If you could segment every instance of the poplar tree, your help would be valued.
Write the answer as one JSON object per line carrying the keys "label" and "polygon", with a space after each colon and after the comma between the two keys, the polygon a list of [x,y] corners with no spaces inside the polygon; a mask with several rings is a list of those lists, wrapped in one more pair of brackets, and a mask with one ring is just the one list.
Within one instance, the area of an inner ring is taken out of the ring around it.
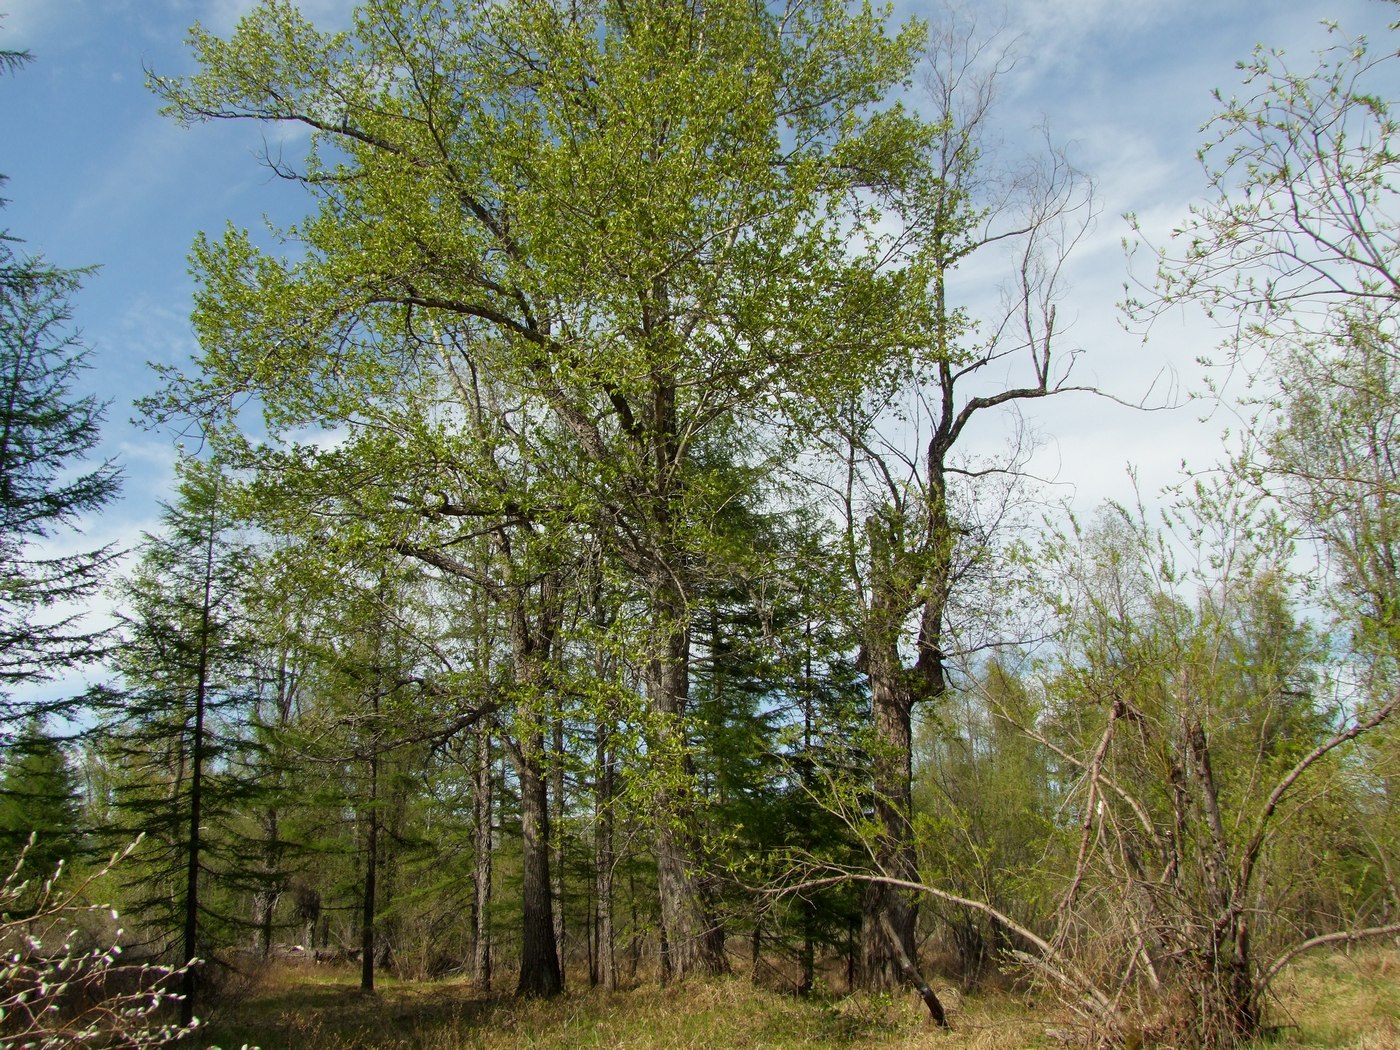
{"label": "poplar tree", "polygon": [[[435,375],[439,391],[468,390],[484,376],[513,413],[514,443],[532,463],[522,484],[459,504],[427,483],[413,492],[401,485],[379,508],[409,534],[425,521],[480,516],[577,529],[599,540],[638,597],[633,660],[640,666],[648,760],[655,778],[654,842],[667,957],[676,976],[724,970],[723,935],[702,887],[688,757],[692,601],[698,581],[719,556],[707,540],[718,492],[701,454],[716,424],[747,421],[878,366],[900,297],[865,226],[872,202],[914,179],[928,130],[882,99],[908,77],[922,34],[914,27],[888,37],[882,15],[832,0],[771,8],[739,0],[714,3],[397,2],[374,0],[359,9],[351,32],[321,33],[283,0],[266,0],[225,41],[197,27],[191,36],[201,71],[188,78],[153,77],[151,85],[183,123],[239,117],[312,129],[306,163],[277,170],[309,187],[320,208],[292,231],[297,251],[283,258],[263,252],[245,230],[196,243],[198,369],[170,377],[164,409],[222,421],[252,393],[275,443],[317,424],[405,433],[402,397]],[[458,464],[414,427],[383,463],[350,463],[339,490]],[[470,410],[472,395],[438,401],[431,419],[449,432]],[[307,446],[291,453],[304,464],[320,455]]]}

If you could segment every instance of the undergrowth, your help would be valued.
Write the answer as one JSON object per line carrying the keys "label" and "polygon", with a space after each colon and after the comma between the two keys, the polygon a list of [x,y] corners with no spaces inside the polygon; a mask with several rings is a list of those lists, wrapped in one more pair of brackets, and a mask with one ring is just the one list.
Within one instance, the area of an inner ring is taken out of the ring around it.
{"label": "undergrowth", "polygon": [[[662,989],[652,985],[606,995],[580,987],[550,1001],[522,1001],[509,996],[483,997],[464,982],[397,982],[386,978],[373,996],[359,992],[357,974],[347,969],[276,965],[261,972],[237,1001],[226,1002],[198,1037],[198,1047],[255,1045],[264,1050],[556,1050],[592,1047],[643,1050],[732,1047],[747,1050],[860,1047],[875,1050],[1021,1050],[1064,1046],[1073,1036],[1059,1012],[1016,993],[996,992],[963,998],[949,992],[952,1032],[931,1029],[917,995],[801,999],[754,987],[744,978],[702,981]],[[1299,963],[1280,984],[1273,1039],[1256,1043],[1259,1050],[1400,1050],[1400,950],[1388,950],[1319,956]]]}

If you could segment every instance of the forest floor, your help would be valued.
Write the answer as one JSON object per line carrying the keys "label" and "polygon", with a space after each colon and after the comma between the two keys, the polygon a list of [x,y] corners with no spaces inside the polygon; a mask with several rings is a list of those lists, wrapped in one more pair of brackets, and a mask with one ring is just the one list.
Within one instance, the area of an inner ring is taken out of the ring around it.
{"label": "forest floor", "polygon": [[[607,994],[578,989],[548,1002],[482,997],[464,982],[400,982],[385,978],[373,996],[358,991],[358,973],[348,968],[277,964],[225,999],[193,1044],[201,1048],[257,1046],[264,1050],[545,1050],[601,1046],[620,1050],[866,1048],[873,1050],[1009,1050],[1066,1046],[1064,1018],[1036,1010],[1026,995],[1006,991],[964,996],[945,988],[953,1029],[945,1033],[931,1028],[916,996],[803,998],[757,988],[740,978],[695,982],[663,989],[653,985]],[[1319,955],[1300,963],[1281,981],[1272,1019],[1280,1026],[1276,1038],[1259,1046],[1295,1050],[1400,1050],[1400,949]]]}

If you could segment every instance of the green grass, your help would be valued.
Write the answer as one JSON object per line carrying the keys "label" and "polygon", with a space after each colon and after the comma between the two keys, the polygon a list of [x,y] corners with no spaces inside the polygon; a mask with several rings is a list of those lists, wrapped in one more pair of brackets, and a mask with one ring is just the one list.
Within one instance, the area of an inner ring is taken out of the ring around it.
{"label": "green grass", "polygon": [[[701,981],[664,989],[651,985],[607,995],[580,988],[548,1002],[483,997],[463,982],[401,983],[386,978],[372,997],[358,992],[358,974],[347,969],[275,965],[219,1006],[193,1046],[234,1050],[246,1044],[272,1050],[556,1050],[591,1047],[642,1050],[731,1047],[741,1050],[798,1050],[858,1047],[873,1050],[1014,1050],[1065,1045],[1045,1036],[1044,1027],[1063,1027],[1063,1015],[1034,1013],[1022,996],[998,993],[966,998],[948,993],[953,1032],[933,1030],[914,995],[805,1000],[756,988],[743,978]],[[1299,963],[1280,983],[1273,1018],[1283,1024],[1277,1039],[1257,1045],[1300,1050],[1395,1050],[1400,1047],[1400,951],[1388,950],[1318,956]]]}

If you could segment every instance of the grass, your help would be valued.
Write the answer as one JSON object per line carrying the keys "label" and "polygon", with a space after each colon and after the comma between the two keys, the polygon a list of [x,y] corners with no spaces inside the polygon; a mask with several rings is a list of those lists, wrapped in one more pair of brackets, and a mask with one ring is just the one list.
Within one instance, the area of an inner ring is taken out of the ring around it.
{"label": "grass", "polygon": [[1302,1048],[1309,1050],[1397,1050],[1400,1046],[1400,949],[1374,949],[1315,954],[1297,962],[1278,984],[1279,999],[1274,1012],[1285,1024],[1278,1039],[1259,1047]]}
{"label": "grass", "polygon": [[[372,997],[358,992],[358,974],[347,969],[284,965],[271,967],[218,1009],[194,1046],[234,1050],[246,1044],[270,1050],[556,1050],[591,1047],[642,1050],[731,1047],[747,1050],[806,1050],[810,1048],[869,1048],[873,1050],[1018,1050],[1065,1045],[1044,1035],[1045,1026],[1063,1018],[1036,1016],[1023,997],[1002,993],[963,997],[949,992],[953,1032],[931,1029],[916,996],[801,999],[756,988],[743,978],[701,981],[664,989],[650,985],[606,995],[579,988],[548,1002],[483,997],[461,982],[403,983],[386,978]],[[1276,1039],[1257,1046],[1295,1050],[1396,1050],[1400,1047],[1400,950],[1386,950],[1318,956],[1301,962],[1281,981],[1275,1015],[1283,1024]]]}

